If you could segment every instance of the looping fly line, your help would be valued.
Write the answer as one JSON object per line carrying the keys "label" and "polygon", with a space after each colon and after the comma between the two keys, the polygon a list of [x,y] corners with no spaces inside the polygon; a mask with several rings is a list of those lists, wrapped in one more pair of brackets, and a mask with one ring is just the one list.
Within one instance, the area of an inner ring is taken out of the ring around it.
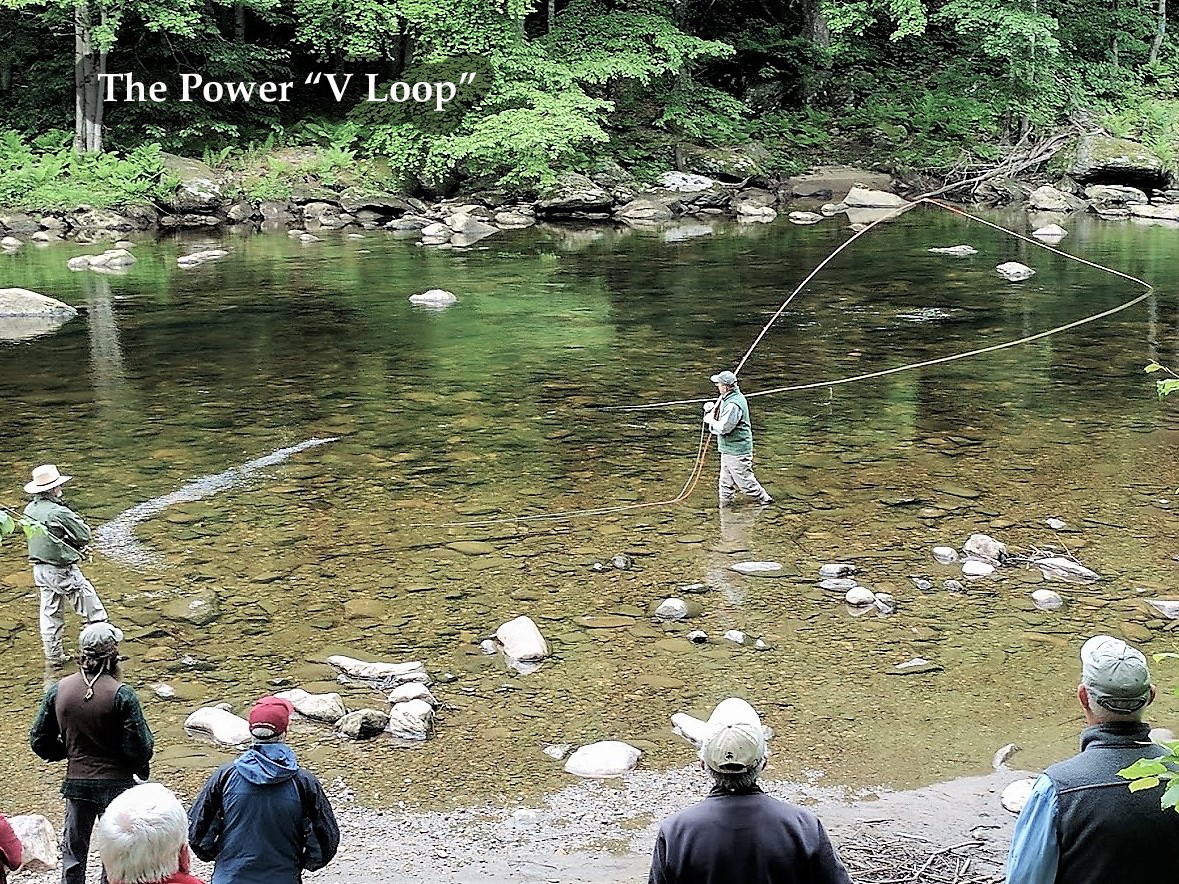
{"label": "looping fly line", "polygon": [[[738,375],[755,350],[798,294],[843,251],[878,225],[897,218],[919,205],[926,204],[948,211],[1075,262],[1143,286],[1145,290],[1138,296],[1108,309],[1050,329],[997,344],[857,375],[772,388],[744,395],[749,398],[849,384],[992,353],[1036,341],[1095,322],[1130,308],[1146,299],[1154,288],[1143,280],[1112,268],[1068,253],[967,212],[957,207],[929,197],[920,197],[891,211],[866,225],[838,246],[806,276],[784,301],[763,327],[734,369],[734,373]],[[521,522],[558,521],[588,516],[613,514],[647,508],[669,506],[685,501],[694,490],[702,474],[710,439],[702,427],[695,463],[691,473],[678,495],[672,499],[526,516],[504,517],[490,520],[435,523],[434,527],[480,527]],[[710,400],[694,398],[625,406],[608,406],[598,409],[604,411],[639,411],[702,403]]]}

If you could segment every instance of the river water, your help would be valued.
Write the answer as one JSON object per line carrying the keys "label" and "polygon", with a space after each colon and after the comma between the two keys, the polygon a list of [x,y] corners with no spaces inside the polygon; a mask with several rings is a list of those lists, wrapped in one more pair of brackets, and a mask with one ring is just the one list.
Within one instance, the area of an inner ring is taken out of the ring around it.
{"label": "river water", "polygon": [[[67,500],[95,526],[190,483],[312,439],[335,438],[237,476],[210,496],[153,510],[132,529],[152,565],[112,547],[84,567],[127,636],[125,674],[141,695],[160,750],[153,774],[189,794],[227,753],[184,734],[182,721],[198,705],[226,701],[242,713],[257,696],[290,686],[341,691],[350,707],[385,706],[373,689],[335,685],[327,654],[426,663],[442,705],[436,736],[422,747],[343,743],[325,726],[297,723],[291,739],[301,758],[327,781],[339,776],[370,806],[434,807],[536,799],[571,780],[542,750],[546,745],[623,738],[644,750],[644,768],[683,766],[693,754],[669,729],[672,712],[706,713],[730,693],[748,698],[775,729],[773,776],[866,790],[909,787],[988,770],[994,749],[1014,740],[1031,768],[1068,753],[1082,725],[1074,698],[1079,644],[1096,631],[1136,637],[1149,652],[1175,649],[1169,625],[1141,600],[1174,594],[1177,403],[1156,401],[1146,361],[1176,362],[1176,230],[1078,219],[1061,248],[1152,281],[1159,288],[1145,304],[1085,328],[995,354],[847,386],[752,399],[757,473],[777,505],[717,513],[714,453],[686,503],[567,521],[448,527],[450,523],[672,499],[685,483],[697,448],[699,405],[644,412],[602,412],[594,406],[709,396],[708,375],[735,363],[796,282],[848,235],[842,224],[719,226],[712,235],[670,242],[658,232],[556,228],[502,234],[469,251],[436,251],[378,233],[305,245],[277,235],[173,240],[138,245],[139,264],[123,277],[67,272],[68,257],[99,248],[62,245],[0,257],[0,284],[27,287],[90,309],[53,336],[0,347],[8,505],[19,505],[30,468],[49,460],[73,476]],[[1140,293],[1136,286],[929,208],[874,231],[834,261],[770,331],[741,374],[745,391],[851,375],[1001,342],[1108,308]],[[53,808],[62,770],[36,761],[24,742],[43,685],[35,596],[22,542],[0,548],[1,684],[10,711],[0,723],[7,810]],[[1056,584],[1066,607],[1042,613],[1029,600],[1040,572],[1009,568],[956,594],[940,587],[959,570],[932,562],[932,545],[959,546],[981,530],[1021,552],[1062,546],[1109,579],[1091,586]],[[532,615],[555,651],[538,672],[519,676],[477,646],[504,620]],[[853,617],[838,594],[817,588],[819,565],[854,561],[864,584],[897,597],[895,615]],[[664,627],[649,617],[657,602],[696,582],[709,584],[692,619]],[[1179,724],[1179,665],[1158,663],[1158,722]],[[445,312],[411,307],[408,295],[440,286],[460,298]],[[231,252],[223,261],[178,271],[175,257],[217,243]],[[785,577],[742,577],[728,566],[753,559],[783,562]],[[1039,270],[1031,281],[1011,285],[992,271],[1003,260],[1022,260]],[[919,655],[943,671],[898,678],[891,667]],[[929,255],[925,249],[966,242],[981,250],[973,259]],[[195,598],[214,616],[201,624],[185,619]],[[147,686],[170,684],[179,697],[159,700]],[[749,635],[744,648],[721,639],[732,628]],[[711,636],[701,647],[684,638],[694,628]],[[935,591],[919,591],[909,576],[931,578]]]}

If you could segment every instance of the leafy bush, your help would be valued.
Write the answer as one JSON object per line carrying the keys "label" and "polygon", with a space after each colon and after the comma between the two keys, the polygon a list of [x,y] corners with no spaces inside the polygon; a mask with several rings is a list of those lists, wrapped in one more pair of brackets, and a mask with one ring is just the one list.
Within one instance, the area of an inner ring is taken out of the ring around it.
{"label": "leafy bush", "polygon": [[159,144],[151,143],[135,148],[122,157],[112,153],[98,155],[74,153],[68,145],[73,136],[60,130],[52,130],[39,137],[31,144],[13,130],[1,130],[0,135],[0,204],[39,210],[70,209],[85,204],[97,208],[107,208],[160,199],[174,182],[166,180]]}

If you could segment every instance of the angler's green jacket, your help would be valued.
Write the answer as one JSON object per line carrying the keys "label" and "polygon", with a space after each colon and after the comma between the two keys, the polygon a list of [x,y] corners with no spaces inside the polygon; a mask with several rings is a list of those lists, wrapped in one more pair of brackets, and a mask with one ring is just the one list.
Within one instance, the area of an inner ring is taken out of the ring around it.
{"label": "angler's green jacket", "polygon": [[79,550],[91,541],[91,531],[82,519],[70,509],[49,496],[38,494],[24,510],[26,516],[44,525],[49,530],[45,532],[39,531],[28,539],[28,554],[31,561],[62,566],[75,563],[83,557]]}

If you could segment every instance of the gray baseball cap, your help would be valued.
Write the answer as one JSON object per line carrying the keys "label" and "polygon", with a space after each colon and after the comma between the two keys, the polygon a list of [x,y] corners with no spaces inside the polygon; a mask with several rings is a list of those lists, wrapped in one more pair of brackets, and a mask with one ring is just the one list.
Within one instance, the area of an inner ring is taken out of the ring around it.
{"label": "gray baseball cap", "polygon": [[710,379],[713,384],[718,383],[731,386],[737,383],[737,375],[731,371],[726,370],[714,375]]}
{"label": "gray baseball cap", "polygon": [[1118,714],[1131,714],[1143,708],[1150,700],[1151,681],[1146,659],[1142,653],[1120,640],[1107,635],[1099,635],[1088,640],[1081,649],[1082,681],[1091,699],[1099,705]]}
{"label": "gray baseball cap", "polygon": [[108,622],[102,621],[89,624],[82,631],[79,638],[79,645],[84,652],[116,647],[123,639],[123,632]]}

